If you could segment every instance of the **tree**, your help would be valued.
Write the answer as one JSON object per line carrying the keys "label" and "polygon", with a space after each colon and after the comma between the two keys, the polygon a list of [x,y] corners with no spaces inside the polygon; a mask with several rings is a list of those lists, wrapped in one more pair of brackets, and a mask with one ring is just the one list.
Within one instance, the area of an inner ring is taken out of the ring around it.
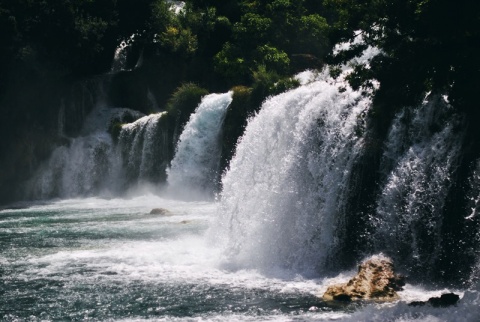
{"label": "tree", "polygon": [[[252,80],[253,73],[261,67],[281,76],[288,76],[293,70],[290,65],[293,55],[310,56],[304,62],[319,61],[315,58],[323,58],[330,49],[330,45],[328,37],[329,27],[326,20],[318,12],[310,10],[305,6],[305,1],[280,0],[268,1],[252,1],[247,0],[239,2],[242,13],[240,20],[234,23],[233,28],[232,39],[225,43],[222,49],[215,57],[215,67],[218,72],[229,78],[234,77],[237,82],[245,83]],[[315,8],[315,5],[308,8]]]}
{"label": "tree", "polygon": [[[335,19],[336,41],[344,41],[352,38],[354,34],[361,33],[365,44],[378,47],[382,52],[370,64],[370,68],[358,67],[356,74],[351,78],[357,86],[366,85],[373,77],[381,82],[381,88],[376,94],[377,101],[388,100],[400,106],[418,103],[428,91],[445,94],[453,105],[460,109],[470,111],[475,108],[476,102],[475,92],[480,89],[480,45],[480,3],[463,0],[455,2],[444,0],[412,0],[408,1],[364,0],[360,1],[346,0],[326,0],[325,4],[333,9]],[[344,53],[337,62],[347,59],[350,55]],[[354,55],[358,48],[352,47],[350,53]]]}

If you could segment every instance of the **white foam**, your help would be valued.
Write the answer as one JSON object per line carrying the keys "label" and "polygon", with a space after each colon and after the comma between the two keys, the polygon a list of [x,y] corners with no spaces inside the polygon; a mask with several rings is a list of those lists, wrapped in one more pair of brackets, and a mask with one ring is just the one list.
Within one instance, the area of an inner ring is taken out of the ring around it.
{"label": "white foam", "polygon": [[232,101],[233,92],[230,92],[222,94],[211,94],[203,97],[201,102],[185,126],[177,145],[175,156],[171,163],[171,167],[167,169],[169,188],[180,194],[185,194],[187,190],[207,195],[213,192],[218,175],[221,150],[220,139],[220,134],[227,109]]}

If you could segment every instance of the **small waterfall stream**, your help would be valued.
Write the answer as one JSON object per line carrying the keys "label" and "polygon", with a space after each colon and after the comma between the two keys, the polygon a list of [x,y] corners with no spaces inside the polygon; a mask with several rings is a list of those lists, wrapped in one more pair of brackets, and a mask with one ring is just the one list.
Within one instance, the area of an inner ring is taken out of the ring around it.
{"label": "small waterfall stream", "polygon": [[133,182],[150,182],[154,183],[165,179],[165,170],[169,161],[168,140],[168,125],[163,121],[167,113],[165,112],[145,116],[132,123],[123,125],[119,135],[118,150],[118,156],[122,165],[119,178],[124,180],[127,185]]}
{"label": "small waterfall stream", "polygon": [[179,139],[176,150],[175,156],[171,163],[171,167],[167,170],[169,187],[173,191],[181,191],[184,195],[186,190],[191,190],[192,193],[199,193],[203,195],[210,195],[214,190],[219,173],[220,155],[221,155],[220,134],[227,109],[232,101],[232,92],[221,94],[211,94],[204,97],[194,113],[190,117]]}

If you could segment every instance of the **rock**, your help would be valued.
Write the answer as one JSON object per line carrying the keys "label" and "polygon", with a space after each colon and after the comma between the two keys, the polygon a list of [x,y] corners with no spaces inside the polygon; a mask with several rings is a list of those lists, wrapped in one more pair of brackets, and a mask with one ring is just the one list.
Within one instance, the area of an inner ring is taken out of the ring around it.
{"label": "rock", "polygon": [[357,274],[345,284],[340,284],[329,286],[323,296],[323,300],[328,301],[335,301],[348,302],[356,300],[394,301],[399,298],[397,292],[405,285],[403,276],[394,273],[394,267],[391,259],[382,255],[376,255],[363,262],[360,266]]}
{"label": "rock", "polygon": [[169,210],[162,208],[155,208],[150,211],[150,214],[160,215],[169,216],[173,215]]}
{"label": "rock", "polygon": [[436,297],[429,298],[428,303],[434,307],[447,307],[456,304],[460,298],[459,295],[452,293],[441,294],[440,298]]}
{"label": "rock", "polygon": [[445,293],[447,294],[443,294],[439,297],[435,297],[429,298],[427,302],[421,301],[415,301],[408,304],[410,306],[423,306],[427,304],[428,304],[434,307],[446,307],[454,305],[457,303],[460,297],[457,294],[453,293]]}

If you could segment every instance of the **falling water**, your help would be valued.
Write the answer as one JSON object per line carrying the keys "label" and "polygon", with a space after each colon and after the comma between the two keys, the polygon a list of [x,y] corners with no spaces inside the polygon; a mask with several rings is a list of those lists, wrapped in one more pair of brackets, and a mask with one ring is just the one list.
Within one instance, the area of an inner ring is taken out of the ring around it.
{"label": "falling water", "polygon": [[42,199],[58,197],[62,198],[97,195],[104,192],[117,190],[117,183],[121,173],[116,150],[110,134],[107,131],[111,125],[127,119],[138,119],[142,114],[138,112],[123,108],[108,108],[99,106],[88,115],[81,131],[81,136],[74,138],[68,138],[67,144],[56,148],[49,159],[37,172],[30,182],[27,194],[29,198]]}
{"label": "falling water", "polygon": [[221,94],[211,94],[204,97],[194,113],[190,117],[180,137],[176,150],[175,156],[168,171],[168,181],[169,185],[172,190],[181,190],[190,189],[207,195],[213,192],[218,175],[220,158],[220,136],[223,123],[227,109],[232,101],[232,92]]}
{"label": "falling water", "polygon": [[380,168],[388,174],[387,179],[383,186],[377,209],[377,233],[375,240],[377,248],[388,249],[396,259],[411,266],[427,267],[432,265],[440,249],[440,234],[442,226],[443,209],[451,182],[450,178],[457,164],[461,149],[462,136],[456,129],[460,124],[460,120],[452,114],[452,108],[440,97],[434,97],[415,109],[405,109],[396,117],[390,131],[386,146],[383,163]]}
{"label": "falling water", "polygon": [[127,41],[123,40],[122,40],[115,50],[114,57],[111,69],[112,74],[113,73],[120,72],[120,71],[125,70],[127,62],[127,56],[128,46]]}
{"label": "falling water", "polygon": [[38,176],[34,179],[33,196],[36,198],[45,199],[55,197],[60,197],[64,198],[68,197],[93,195],[98,194],[103,188],[107,188],[105,184],[109,177],[112,161],[112,142],[110,136],[106,133],[98,133],[94,135],[72,139],[69,146],[61,146],[55,149],[46,165],[40,169]]}
{"label": "falling water", "polygon": [[150,182],[154,183],[165,179],[165,172],[169,159],[168,139],[168,126],[165,121],[166,112],[161,113],[153,114],[143,117],[132,123],[123,125],[119,136],[118,149],[119,157],[122,164],[122,170],[118,178],[125,180],[127,185],[137,182]]}
{"label": "falling water", "polygon": [[251,119],[239,144],[229,170],[223,178],[222,183],[220,227],[214,229],[220,232],[217,237],[225,239],[229,259],[241,267],[267,268],[284,267],[307,273],[324,266],[337,241],[337,234],[342,228],[343,209],[352,165],[362,150],[364,130],[363,117],[370,107],[370,101],[341,80],[337,82],[330,78],[327,70],[314,82],[270,99],[264,103],[258,115]]}
{"label": "falling water", "polygon": [[[47,319],[168,319],[257,320],[313,320],[340,319],[344,321],[401,320],[478,321],[480,297],[476,289],[465,290],[459,305],[452,308],[412,307],[401,301],[387,305],[365,304],[332,308],[318,297],[332,280],[342,279],[344,272],[330,280],[324,271],[342,246],[349,217],[348,206],[351,190],[363,188],[356,185],[352,174],[369,147],[365,143],[369,131],[367,115],[371,108],[370,99],[349,87],[345,80],[348,70],[345,66],[342,76],[334,81],[327,70],[318,75],[301,74],[302,87],[268,99],[257,114],[251,118],[229,167],[222,179],[223,189],[219,203],[171,200],[149,195],[125,200],[92,198],[58,201],[25,209],[2,209],[0,245],[6,250],[0,257],[5,302],[0,308],[10,320],[42,318]],[[463,132],[460,119],[442,97],[432,96],[421,106],[403,109],[395,118],[384,146],[383,159],[375,170],[382,173],[373,207],[367,217],[374,230],[370,236],[374,251],[388,251],[401,265],[422,267],[433,266],[441,246],[444,211],[461,156]],[[58,147],[34,180],[34,193],[37,198],[95,196],[145,182],[155,183],[165,178],[171,154],[167,113],[142,116],[126,109],[97,108],[87,118],[79,137],[69,139],[69,144]],[[222,121],[233,96],[229,93],[205,96],[180,136],[175,157],[168,172],[170,188],[192,187],[211,193],[218,173]],[[467,190],[468,210],[459,217],[477,225],[480,200],[480,163],[478,159],[472,170]],[[409,285],[401,295],[403,301],[427,300],[432,292]],[[152,215],[149,210],[160,205],[169,209],[171,216]],[[480,255],[472,275],[473,281],[480,278]],[[119,131],[113,140],[108,132],[114,124]],[[216,243],[213,247],[204,238],[213,237]],[[25,299],[35,305],[25,307]]]}
{"label": "falling water", "polygon": [[[129,70],[127,67],[129,56],[129,52],[131,52],[132,46],[135,42],[135,40],[142,36],[138,33],[134,33],[129,37],[121,40],[115,51],[110,73],[117,73],[122,71]],[[142,66],[143,55],[143,51],[141,51],[136,63],[134,67],[136,68]]]}

